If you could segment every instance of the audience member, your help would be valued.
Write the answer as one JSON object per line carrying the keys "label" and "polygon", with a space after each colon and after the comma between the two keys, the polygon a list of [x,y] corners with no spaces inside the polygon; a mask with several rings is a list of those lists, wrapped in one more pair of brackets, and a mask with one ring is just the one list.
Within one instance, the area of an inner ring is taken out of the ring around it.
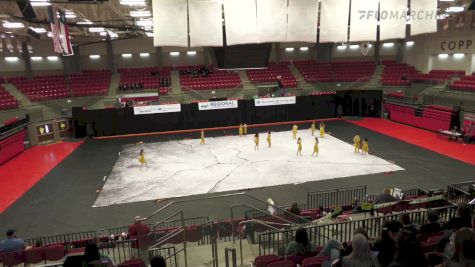
{"label": "audience member", "polygon": [[388,266],[395,267],[424,267],[429,266],[419,242],[413,238],[413,233],[407,230],[403,230],[400,234],[398,239],[397,246],[397,250],[395,254],[395,258],[393,262]]}
{"label": "audience member", "polygon": [[374,204],[380,204],[392,202],[398,201],[399,199],[391,195],[391,189],[387,188],[383,190],[383,192],[375,197]]}
{"label": "audience member", "polygon": [[286,257],[290,256],[294,256],[310,254],[315,252],[316,250],[315,246],[309,242],[307,231],[303,228],[301,228],[296,231],[295,240],[295,241],[290,242],[286,249],[285,254]]}
{"label": "audience member", "polygon": [[331,262],[335,260],[340,258],[342,248],[343,248],[342,244],[337,240],[333,239],[329,239],[331,240],[328,240],[321,252],[316,255],[319,257],[325,256],[329,257],[330,261]]}
{"label": "audience member", "polygon": [[368,239],[362,234],[355,234],[352,241],[352,250],[351,254],[343,258],[342,265],[344,267],[376,267],[380,265],[376,258],[371,252]]}
{"label": "audience member", "polygon": [[295,214],[296,215],[300,215],[301,211],[300,208],[299,208],[297,203],[293,203],[288,211],[291,213]]}
{"label": "audience member", "polygon": [[147,264],[149,260],[148,253],[148,248],[149,244],[148,244],[150,229],[147,225],[142,223],[143,219],[139,216],[137,216],[136,215],[134,224],[130,225],[128,228],[128,232],[129,238],[133,238],[132,239],[136,238],[137,239],[140,257],[142,259],[143,259]]}
{"label": "audience member", "polygon": [[463,227],[469,227],[470,229],[472,222],[472,213],[471,209],[469,205],[465,203],[460,203],[457,208],[456,215],[456,216],[449,220],[443,227],[445,229],[453,229],[457,230]]}
{"label": "audience member", "polygon": [[458,230],[452,235],[451,240],[449,244],[446,249],[446,255],[448,259],[447,261],[437,266],[440,267],[475,267],[475,232],[471,229],[465,227]]}
{"label": "audience member", "polygon": [[83,260],[82,267],[87,267],[92,266],[96,267],[105,266],[113,266],[113,264],[109,258],[105,255],[102,255],[99,253],[99,249],[96,243],[92,242],[91,242],[87,244],[86,245]]}
{"label": "audience member", "polygon": [[419,226],[415,224],[412,223],[410,218],[409,214],[405,213],[400,215],[400,221],[403,225],[403,229],[406,230],[410,231],[414,236],[418,234],[419,232]]}
{"label": "audience member", "polygon": [[[349,247],[346,242],[344,243],[343,244],[343,248],[341,251],[341,256],[347,256],[351,254],[353,250],[353,247],[350,245]],[[370,240],[367,233],[366,229],[362,227],[358,227],[360,228],[355,229],[353,233],[353,237],[354,237],[358,234],[363,235],[368,241]],[[372,245],[370,244],[369,244],[370,246]]]}
{"label": "audience member", "polygon": [[437,211],[435,210],[431,210],[427,211],[427,218],[428,222],[427,224],[423,224],[420,228],[420,233],[423,234],[430,234],[440,232],[443,230],[439,222],[439,216]]}
{"label": "audience member", "polygon": [[394,221],[389,221],[384,223],[381,237],[373,244],[372,250],[378,252],[377,258],[382,267],[387,266],[393,262],[394,258],[397,248],[397,242],[400,232],[403,228],[403,225],[398,221],[392,220]]}
{"label": "audience member", "polygon": [[161,256],[156,256],[152,258],[151,263],[151,267],[166,267],[166,263],[165,259]]}
{"label": "audience member", "polygon": [[26,249],[26,245],[23,239],[17,238],[16,233],[15,235],[16,231],[13,229],[11,229],[7,231],[6,236],[7,234],[7,239],[3,240],[0,244],[0,251],[3,252],[10,252],[19,251],[25,249]]}

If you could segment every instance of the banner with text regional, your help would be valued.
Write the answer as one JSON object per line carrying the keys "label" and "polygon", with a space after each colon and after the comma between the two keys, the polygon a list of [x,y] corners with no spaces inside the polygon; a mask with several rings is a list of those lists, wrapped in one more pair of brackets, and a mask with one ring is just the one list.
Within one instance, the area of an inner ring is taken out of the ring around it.
{"label": "banner with text regional", "polygon": [[199,110],[208,110],[227,109],[233,109],[238,108],[238,101],[236,100],[226,100],[224,101],[216,101],[204,102],[198,103]]}
{"label": "banner with text regional", "polygon": [[264,106],[283,105],[296,104],[296,97],[294,96],[290,96],[292,97],[285,97],[267,98],[263,98],[255,99],[255,106]]}
{"label": "banner with text regional", "polygon": [[154,114],[159,113],[164,113],[181,112],[181,105],[179,104],[170,104],[166,105],[158,105],[142,106],[138,106],[134,107],[134,115]]}

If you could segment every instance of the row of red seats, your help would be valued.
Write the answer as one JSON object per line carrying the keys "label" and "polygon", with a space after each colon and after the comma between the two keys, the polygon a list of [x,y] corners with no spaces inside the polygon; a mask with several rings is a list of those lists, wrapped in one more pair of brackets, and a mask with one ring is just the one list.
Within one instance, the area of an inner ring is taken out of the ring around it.
{"label": "row of red seats", "polygon": [[215,69],[209,75],[205,76],[199,76],[193,77],[189,75],[180,75],[180,81],[181,87],[185,90],[191,90],[189,89],[198,90],[218,89],[233,88],[241,88],[242,86],[240,78],[238,72],[233,72],[223,71]]}
{"label": "row of red seats", "polygon": [[464,76],[459,80],[453,82],[449,87],[450,89],[458,91],[470,92],[475,93],[475,73],[471,76]]}
{"label": "row of red seats", "polygon": [[161,81],[164,78],[170,81],[171,79],[170,69],[161,69],[157,67],[146,67],[144,68],[122,68],[118,70],[120,74],[120,84],[130,84],[141,83],[144,89],[155,89],[159,87],[160,93],[164,94],[168,93],[171,89],[171,87],[162,86]]}
{"label": "row of red seats", "polygon": [[386,103],[384,106],[390,115],[390,119],[395,121],[433,131],[445,130],[449,130],[450,126],[451,118],[451,112],[438,110],[433,108],[427,107],[421,108],[422,116],[416,116],[416,108],[414,107]]}
{"label": "row of red seats", "polygon": [[18,103],[17,101],[4,87],[0,86],[0,110],[5,110],[18,108]]}
{"label": "row of red seats", "polygon": [[63,259],[66,255],[64,246],[59,244],[45,247],[37,247],[26,250],[7,253],[0,253],[0,259],[4,266],[14,266],[23,263],[26,265],[29,264],[37,264],[42,262],[46,263],[48,261],[58,261]]}
{"label": "row of red seats", "polygon": [[447,82],[447,81],[453,77],[459,77],[464,76],[465,72],[464,71],[442,70],[431,70],[429,73],[425,74],[420,74],[416,75],[413,79],[414,82],[429,82],[439,84]]}
{"label": "row of red seats", "polygon": [[276,82],[277,76],[281,75],[283,86],[289,88],[296,87],[298,83],[297,84],[297,80],[293,75],[288,67],[288,63],[278,64],[270,62],[268,65],[267,69],[261,69],[247,70],[247,75],[249,79],[252,83],[267,82]]}
{"label": "row of red seats", "polygon": [[385,66],[383,73],[381,77],[381,81],[382,85],[389,86],[406,86],[411,85],[411,80],[418,75],[419,72],[412,66],[404,63],[397,63],[393,61],[382,61]]}
{"label": "row of red seats", "polygon": [[375,70],[375,64],[372,62],[345,62],[323,63],[318,63],[314,61],[297,61],[293,63],[307,82],[353,82],[357,81],[366,82],[370,80]]}

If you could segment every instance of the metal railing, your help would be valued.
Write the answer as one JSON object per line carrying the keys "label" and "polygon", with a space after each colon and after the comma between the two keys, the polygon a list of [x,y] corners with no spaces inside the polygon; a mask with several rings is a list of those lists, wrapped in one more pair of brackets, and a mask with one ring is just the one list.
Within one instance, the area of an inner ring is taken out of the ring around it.
{"label": "metal railing", "polygon": [[[393,214],[385,216],[378,216],[374,217],[368,214],[369,218],[312,226],[304,228],[308,231],[309,241],[317,246],[324,246],[327,240],[331,238],[336,239],[342,242],[351,241],[354,231],[361,227],[365,228],[368,232],[368,236],[373,238],[380,235],[384,222],[386,221],[399,219],[400,214]],[[296,228],[263,233],[259,234],[258,238],[259,248],[259,255],[271,254],[284,255],[285,249],[290,242],[294,240],[295,233],[297,229]],[[455,216],[457,207],[455,206],[447,206],[449,207],[435,208],[439,213],[439,217],[443,220],[447,221]],[[420,210],[418,211],[412,211],[407,213],[414,224],[424,224],[427,216],[427,210]],[[472,211],[475,207],[475,205],[472,205]]]}
{"label": "metal railing", "polygon": [[149,249],[149,261],[151,262],[154,257],[158,256],[162,256],[169,267],[177,267],[179,266],[179,262],[177,257],[176,248],[173,246],[169,247],[163,247],[159,248]]}
{"label": "metal railing", "polygon": [[358,187],[353,187],[338,189],[323,190],[314,192],[307,193],[307,208],[310,209],[324,208],[332,209],[333,207],[340,206],[340,207],[351,206],[354,202],[356,200],[363,203],[366,199],[367,194],[367,190],[366,186],[356,186]]}

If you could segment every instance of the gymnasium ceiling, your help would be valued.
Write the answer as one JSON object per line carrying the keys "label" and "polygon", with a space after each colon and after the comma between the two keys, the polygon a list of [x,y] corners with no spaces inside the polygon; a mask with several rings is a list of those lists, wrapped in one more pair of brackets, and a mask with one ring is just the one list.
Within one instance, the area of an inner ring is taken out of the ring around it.
{"label": "gymnasium ceiling", "polygon": [[[64,10],[70,11],[74,14],[75,18],[68,18],[70,34],[74,42],[100,41],[104,39],[105,37],[96,32],[90,32],[88,27],[103,27],[114,34],[118,34],[116,38],[142,37],[151,36],[152,29],[151,26],[145,27],[137,25],[141,23],[151,23],[151,17],[142,19],[130,17],[130,11],[136,11],[145,10],[152,11],[151,4],[151,0],[145,0],[145,6],[134,7],[123,5],[119,2],[127,0],[49,0],[50,3]],[[43,28],[49,31],[47,20],[48,18],[46,7],[33,7],[29,9],[28,1],[49,1],[47,0],[0,0],[0,29],[0,33],[7,33],[11,36],[17,37],[25,37],[29,36],[27,32],[28,27]],[[466,9],[470,4],[472,0],[465,0],[443,1],[439,1],[439,13],[443,13],[448,7],[455,6],[465,6]],[[17,22],[23,22],[26,28],[18,29],[7,29],[2,27],[2,23],[6,21]],[[90,21],[94,24],[86,25],[77,25],[76,23],[85,21]],[[46,33],[42,33],[40,38],[48,38]]]}

